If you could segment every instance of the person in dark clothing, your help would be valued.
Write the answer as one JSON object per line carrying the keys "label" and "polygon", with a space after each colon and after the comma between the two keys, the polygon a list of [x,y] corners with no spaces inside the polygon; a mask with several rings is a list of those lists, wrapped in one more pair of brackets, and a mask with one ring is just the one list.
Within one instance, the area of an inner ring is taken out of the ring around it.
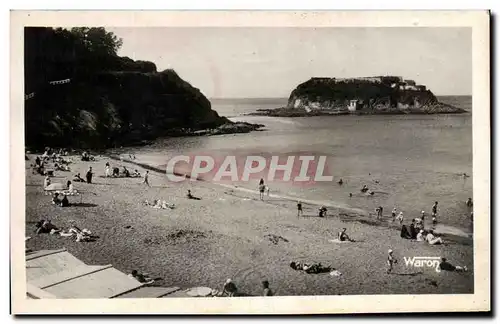
{"label": "person in dark clothing", "polygon": [[473,205],[472,198],[468,198],[467,202],[466,203],[467,207],[471,208]]}
{"label": "person in dark clothing", "polygon": [[62,201],[61,199],[60,206],[63,207],[69,207],[70,205],[69,201],[66,194],[65,196],[64,194]]}
{"label": "person in dark clothing", "polygon": [[230,298],[231,297],[235,295],[237,291],[237,287],[236,286],[232,281],[231,279],[227,279],[227,280],[224,285],[222,291],[222,295],[223,295],[227,294]]}
{"label": "person in dark clothing", "polygon": [[325,217],[326,215],[327,210],[325,206],[322,206],[319,210],[319,215],[317,216],[321,217]]}
{"label": "person in dark clothing", "polygon": [[92,182],[92,175],[93,177],[92,167],[89,167],[89,169],[86,174],[86,177],[87,183],[91,184]]}
{"label": "person in dark clothing", "polygon": [[446,258],[441,258],[441,262],[439,266],[440,269],[446,271],[452,271],[463,272],[467,271],[467,267],[465,266],[463,267],[459,266],[455,266],[448,262]]}
{"label": "person in dark clothing", "polygon": [[35,160],[36,165],[39,166],[41,165],[41,160],[39,156],[37,156]]}
{"label": "person in dark clothing", "polygon": [[338,182],[339,185],[342,185],[343,183],[342,177]]}
{"label": "person in dark clothing", "polygon": [[118,167],[114,167],[113,170],[112,176],[115,177],[119,177],[119,169]]}
{"label": "person in dark clothing", "polygon": [[125,177],[130,177],[130,173],[128,169],[124,166],[123,169],[123,173]]}
{"label": "person in dark clothing", "polygon": [[189,191],[188,189],[187,198],[190,199],[197,200],[201,200],[201,198],[193,196],[190,189]]}
{"label": "person in dark clothing", "polygon": [[302,203],[299,200],[297,203],[298,218],[299,217],[303,215]]}
{"label": "person in dark clothing", "polygon": [[415,227],[415,219],[413,219],[411,224],[410,225],[410,230],[409,228],[411,239],[416,239],[417,233],[417,229]]}
{"label": "person in dark clothing", "polygon": [[269,287],[269,283],[266,279],[265,281],[262,281],[263,291],[263,296],[273,296],[273,294],[270,288]]}
{"label": "person in dark clothing", "polygon": [[405,226],[407,225],[402,225],[400,236],[405,239],[411,239],[412,237],[410,232],[409,232],[407,227]]}

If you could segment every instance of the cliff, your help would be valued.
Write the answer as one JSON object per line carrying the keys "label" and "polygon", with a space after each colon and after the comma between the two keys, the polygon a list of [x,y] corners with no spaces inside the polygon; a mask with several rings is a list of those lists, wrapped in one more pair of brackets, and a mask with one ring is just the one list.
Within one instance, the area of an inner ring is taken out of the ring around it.
{"label": "cliff", "polygon": [[116,51],[122,42],[102,28],[77,28],[70,30],[46,28],[25,28],[25,132],[26,146],[34,148],[44,147],[101,148],[139,144],[163,136],[197,135],[198,130],[212,130],[207,134],[215,134],[231,132],[247,132],[258,128],[263,125],[244,125],[232,123],[212,110],[210,102],[199,90],[183,80],[172,69],[158,72],[154,63],[116,56]]}
{"label": "cliff", "polygon": [[342,79],[330,78],[313,78],[297,86],[292,92],[289,98],[287,107],[271,110],[262,110],[256,113],[273,116],[285,116],[290,117],[312,115],[372,114],[424,114],[457,113],[465,112],[464,110],[439,102],[435,95],[423,85],[418,85],[412,80],[405,80],[401,77],[387,76],[371,77]]}

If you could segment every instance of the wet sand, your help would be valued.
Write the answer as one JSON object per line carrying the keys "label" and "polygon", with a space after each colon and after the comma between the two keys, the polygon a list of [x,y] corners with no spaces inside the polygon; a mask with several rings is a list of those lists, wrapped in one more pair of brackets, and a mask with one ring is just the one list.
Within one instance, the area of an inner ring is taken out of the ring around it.
{"label": "wet sand", "polygon": [[[26,236],[33,237],[25,244],[32,250],[64,248],[88,264],[110,264],[127,273],[134,269],[162,278],[161,285],[185,287],[206,286],[220,289],[226,278],[231,278],[245,295],[258,295],[262,292],[260,282],[267,279],[276,295],[406,294],[473,293],[473,273],[436,272],[434,268],[415,268],[406,266],[403,257],[426,256],[444,256],[452,263],[473,269],[473,246],[469,240],[453,240],[447,246],[433,246],[400,238],[398,229],[387,225],[389,215],[380,223],[354,211],[330,207],[326,218],[317,217],[317,206],[304,202],[304,217],[298,218],[295,201],[271,195],[261,202],[257,192],[220,186],[200,181],[168,182],[166,176],[149,166],[151,188],[142,183],[143,178],[104,178],[104,164],[109,161],[112,167],[125,165],[130,170],[138,169],[144,175],[145,169],[130,163],[99,156],[96,162],[81,162],[74,157],[70,172],[57,172],[52,182],[65,182],[79,171],[83,177],[89,165],[94,168],[94,184],[74,183],[75,188],[84,192],[81,205],[64,208],[53,206],[42,190],[43,176],[32,174],[29,166],[35,160],[32,154],[26,163]],[[35,221],[49,217],[55,225],[65,229],[74,224],[81,228],[87,228],[100,237],[95,242],[76,243],[74,239],[44,234],[36,235],[33,231]],[[331,265],[342,273],[339,278],[327,274],[309,274],[289,268],[290,261],[320,262],[325,265]],[[145,200],[162,199],[177,206],[174,210],[156,209],[142,205]],[[332,243],[341,227],[346,227],[349,235],[358,241],[353,243]],[[386,273],[387,249],[394,249],[394,255],[399,261],[391,275]],[[190,200],[185,197],[188,189],[201,200]],[[80,203],[80,196],[70,196],[70,202]],[[272,235],[279,236],[287,240],[274,240]]]}

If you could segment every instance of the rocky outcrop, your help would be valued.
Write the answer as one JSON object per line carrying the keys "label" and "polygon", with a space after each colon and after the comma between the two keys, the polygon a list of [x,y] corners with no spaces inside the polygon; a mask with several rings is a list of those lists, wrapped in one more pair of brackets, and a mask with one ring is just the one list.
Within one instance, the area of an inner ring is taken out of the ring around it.
{"label": "rocky outcrop", "polygon": [[260,115],[279,116],[291,117],[302,116],[356,114],[425,114],[458,113],[466,112],[464,110],[439,102],[435,95],[423,85],[418,85],[412,80],[404,80],[400,77],[387,76],[371,77],[342,79],[332,78],[313,78],[299,85],[290,95],[287,106],[274,110],[261,110],[254,114]]}
{"label": "rocky outcrop", "polygon": [[[115,36],[100,29],[93,30],[85,29],[69,30],[46,28],[25,28],[25,132],[26,145],[31,148],[45,147],[102,148],[141,144],[163,136],[193,135],[196,131],[203,130],[208,134],[250,131],[261,127],[257,125],[246,125],[234,124],[211,109],[211,103],[200,91],[181,78],[172,69],[158,72],[154,63],[116,56],[114,48],[118,42]],[[93,36],[92,44],[87,40]],[[85,33],[84,39],[79,35]]]}

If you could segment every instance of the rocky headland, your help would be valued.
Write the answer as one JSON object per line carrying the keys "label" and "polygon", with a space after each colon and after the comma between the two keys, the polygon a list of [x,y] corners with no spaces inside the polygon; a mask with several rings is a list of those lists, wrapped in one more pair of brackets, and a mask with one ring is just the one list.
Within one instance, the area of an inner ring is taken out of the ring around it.
{"label": "rocky headland", "polygon": [[234,123],[211,109],[211,103],[199,90],[184,80],[173,70],[157,71],[155,63],[144,61],[135,61],[127,57],[118,57],[117,52],[121,45],[121,40],[103,28],[77,28],[67,29],[57,28],[31,27],[25,29],[25,143],[28,148],[58,147],[99,149],[144,144],[161,137],[172,136],[193,136],[251,132],[263,126],[249,123]]}
{"label": "rocky headland", "polygon": [[432,92],[423,85],[416,84],[414,80],[406,80],[401,77],[391,76],[382,76],[378,77],[346,78],[313,78],[297,86],[290,94],[287,106],[274,109],[262,109],[250,115],[261,115],[281,117],[295,117],[329,115],[345,115],[352,114],[356,115],[375,114],[439,114],[464,113],[465,110],[440,102]]}

